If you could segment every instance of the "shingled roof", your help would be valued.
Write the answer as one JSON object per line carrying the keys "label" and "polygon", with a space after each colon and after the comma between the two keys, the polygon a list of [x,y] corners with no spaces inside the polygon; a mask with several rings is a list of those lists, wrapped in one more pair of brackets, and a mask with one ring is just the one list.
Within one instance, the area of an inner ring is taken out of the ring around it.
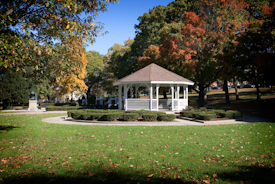
{"label": "shingled roof", "polygon": [[149,65],[115,82],[114,85],[124,84],[137,83],[154,83],[163,82],[168,83],[166,82],[192,85],[195,83],[179,75],[172,72],[153,63]]}

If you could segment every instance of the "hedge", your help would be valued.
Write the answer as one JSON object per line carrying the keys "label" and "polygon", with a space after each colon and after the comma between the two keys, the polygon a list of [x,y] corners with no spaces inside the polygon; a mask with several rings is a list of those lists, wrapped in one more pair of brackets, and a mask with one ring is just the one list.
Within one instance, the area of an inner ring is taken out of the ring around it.
{"label": "hedge", "polygon": [[180,115],[186,117],[192,118],[193,116],[193,112],[195,111],[184,111],[180,112]]}
{"label": "hedge", "polygon": [[62,111],[75,110],[82,109],[86,107],[76,106],[64,106],[66,107],[62,106],[48,106],[47,108],[46,106],[46,111]]}
{"label": "hedge", "polygon": [[122,114],[120,113],[106,113],[108,114],[103,114],[101,118],[100,118],[97,120],[104,121],[114,121],[120,118]]}
{"label": "hedge", "polygon": [[144,114],[142,115],[143,121],[153,121],[157,120],[157,114]]}
{"label": "hedge", "polygon": [[173,121],[176,117],[176,115],[172,114],[167,114],[163,115],[158,115],[157,120],[162,121]]}
{"label": "hedge", "polygon": [[203,120],[210,120],[217,117],[215,113],[199,113],[199,115],[198,119]]}
{"label": "hedge", "polygon": [[223,113],[221,113],[221,116],[225,118],[234,119],[241,117],[241,112],[233,110],[229,110]]}
{"label": "hedge", "polygon": [[133,121],[138,119],[139,118],[139,114],[137,113],[127,113],[123,115],[123,120],[126,121]]}

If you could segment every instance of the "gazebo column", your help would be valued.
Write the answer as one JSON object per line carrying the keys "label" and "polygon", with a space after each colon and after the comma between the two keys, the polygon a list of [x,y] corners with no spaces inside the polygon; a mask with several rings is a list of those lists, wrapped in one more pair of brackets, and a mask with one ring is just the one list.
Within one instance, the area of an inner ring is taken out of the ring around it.
{"label": "gazebo column", "polygon": [[152,98],[153,90],[152,83],[149,88],[150,94],[150,107],[149,108],[151,112],[152,110],[152,100],[153,96]]}
{"label": "gazebo column", "polygon": [[158,112],[159,102],[159,85],[157,83],[156,88],[156,96],[157,106],[157,110]]}
{"label": "gazebo column", "polygon": [[172,111],[174,111],[174,85],[171,86],[172,102]]}
{"label": "gazebo column", "polygon": [[128,89],[127,84],[124,84],[124,110],[127,111],[127,103]]}
{"label": "gazebo column", "polygon": [[185,96],[187,100],[187,107],[188,105],[188,86],[186,84],[185,93],[186,95]]}
{"label": "gazebo column", "polygon": [[130,90],[130,98],[133,98],[133,87],[131,85]]}
{"label": "gazebo column", "polygon": [[119,85],[118,88],[118,92],[119,100],[118,109],[121,110],[122,110],[122,85]]}
{"label": "gazebo column", "polygon": [[177,110],[179,110],[179,97],[180,87],[181,86],[177,85],[177,90],[176,94],[177,96],[176,97],[178,106],[177,104]]}

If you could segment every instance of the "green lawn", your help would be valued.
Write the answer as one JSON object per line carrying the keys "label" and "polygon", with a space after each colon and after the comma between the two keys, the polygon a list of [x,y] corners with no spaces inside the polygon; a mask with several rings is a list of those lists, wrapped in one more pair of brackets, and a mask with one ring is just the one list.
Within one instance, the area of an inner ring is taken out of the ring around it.
{"label": "green lawn", "polygon": [[1,158],[0,173],[0,183],[147,183],[231,183],[274,183],[275,173],[275,152],[274,123],[259,123],[213,126],[154,127],[100,126],[63,125],[45,123],[40,120],[47,117],[60,116],[60,114],[49,114],[47,115],[16,115],[0,116],[0,154]]}

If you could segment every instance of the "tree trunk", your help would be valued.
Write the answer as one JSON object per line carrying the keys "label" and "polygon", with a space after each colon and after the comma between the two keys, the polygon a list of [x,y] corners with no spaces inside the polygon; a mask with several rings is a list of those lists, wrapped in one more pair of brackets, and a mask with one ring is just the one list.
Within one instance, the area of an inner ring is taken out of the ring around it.
{"label": "tree trunk", "polygon": [[163,91],[163,98],[166,99],[167,99],[167,96],[166,91]]}
{"label": "tree trunk", "polygon": [[205,88],[204,84],[199,84],[199,91],[198,104],[198,108],[203,107],[206,105],[207,95],[206,86]]}
{"label": "tree trunk", "polygon": [[3,110],[7,110],[5,109],[11,110],[7,108],[10,107],[11,107],[11,102],[7,100],[3,100]]}
{"label": "tree trunk", "polygon": [[226,103],[226,104],[230,104],[230,100],[228,90],[228,83],[226,77],[224,80],[223,90],[225,91]]}
{"label": "tree trunk", "polygon": [[257,100],[261,100],[261,95],[259,87],[259,84],[257,84]]}
{"label": "tree trunk", "polygon": [[235,76],[233,80],[235,91],[236,96],[236,100],[239,100],[239,96],[237,86],[237,76]]}

